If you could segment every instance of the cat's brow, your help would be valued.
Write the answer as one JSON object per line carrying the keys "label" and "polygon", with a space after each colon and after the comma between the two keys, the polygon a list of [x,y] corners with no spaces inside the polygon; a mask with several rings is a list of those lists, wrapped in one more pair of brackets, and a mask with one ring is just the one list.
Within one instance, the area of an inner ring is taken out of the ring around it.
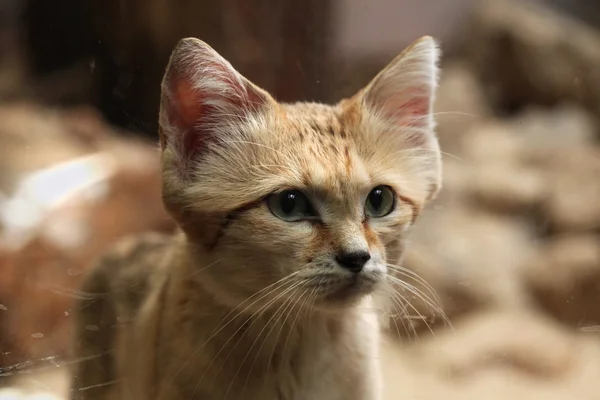
{"label": "cat's brow", "polygon": [[341,189],[336,187],[336,188],[329,186],[313,184],[307,184],[303,189],[306,193],[315,198],[321,201],[333,198],[340,200],[346,198],[346,190]]}

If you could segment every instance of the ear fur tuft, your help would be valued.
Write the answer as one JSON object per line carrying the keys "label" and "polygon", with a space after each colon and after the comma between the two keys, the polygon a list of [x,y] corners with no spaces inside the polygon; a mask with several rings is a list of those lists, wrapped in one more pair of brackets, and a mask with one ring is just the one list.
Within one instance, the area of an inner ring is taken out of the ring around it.
{"label": "ear fur tuft", "polygon": [[228,125],[232,120],[243,119],[249,115],[258,112],[269,103],[274,101],[266,92],[254,85],[233,68],[233,66],[206,43],[196,38],[184,38],[178,44],[172,54],[163,79],[160,116],[161,143],[164,151],[168,146],[175,153],[177,161],[183,170],[187,170],[190,162],[197,158],[209,144],[219,140],[226,130],[218,128]]}

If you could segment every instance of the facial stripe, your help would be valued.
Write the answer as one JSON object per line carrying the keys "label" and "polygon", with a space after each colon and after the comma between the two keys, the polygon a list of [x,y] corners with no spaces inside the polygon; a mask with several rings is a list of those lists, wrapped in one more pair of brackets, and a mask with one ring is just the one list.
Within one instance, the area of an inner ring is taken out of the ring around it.
{"label": "facial stripe", "polygon": [[411,221],[411,226],[415,222],[420,213],[421,209],[417,203],[413,200],[408,197],[398,194],[397,193],[398,198],[403,202],[408,204],[411,208],[411,214],[412,212]]}
{"label": "facial stripe", "polygon": [[243,214],[261,205],[263,198],[261,198],[245,204],[227,213],[219,227],[215,236],[212,242],[207,246],[207,250],[212,251],[216,248],[221,238],[224,236],[225,232],[232,222],[233,222]]}

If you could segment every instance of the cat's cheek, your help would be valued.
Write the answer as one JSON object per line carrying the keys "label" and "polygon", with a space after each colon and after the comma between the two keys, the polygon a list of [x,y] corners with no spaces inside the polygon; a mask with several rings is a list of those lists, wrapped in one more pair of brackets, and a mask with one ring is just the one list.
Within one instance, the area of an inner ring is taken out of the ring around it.
{"label": "cat's cheek", "polygon": [[285,258],[287,264],[290,258],[300,258],[305,257],[306,247],[314,240],[316,233],[315,229],[312,223],[304,221],[294,222],[290,222],[284,221],[271,214],[269,210],[265,206],[253,210],[235,222],[235,226],[231,226],[230,234],[237,236],[235,240],[242,241],[254,251],[259,248],[265,253],[273,256]]}
{"label": "cat's cheek", "polygon": [[408,228],[408,224],[404,223],[399,223],[398,221],[387,219],[383,219],[379,220],[371,221],[370,226],[372,230],[376,235],[383,246],[387,245],[391,241],[396,239],[400,236],[403,235]]}
{"label": "cat's cheek", "polygon": [[394,264],[398,263],[404,250],[403,244],[406,233],[410,226],[410,224],[400,224],[387,221],[389,222],[378,224],[375,230],[378,234],[382,243],[381,253],[382,251],[382,262]]}

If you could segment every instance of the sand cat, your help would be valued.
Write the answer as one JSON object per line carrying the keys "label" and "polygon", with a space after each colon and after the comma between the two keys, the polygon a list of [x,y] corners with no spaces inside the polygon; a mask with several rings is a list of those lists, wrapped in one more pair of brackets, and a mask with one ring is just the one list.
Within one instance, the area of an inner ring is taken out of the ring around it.
{"label": "sand cat", "polygon": [[399,260],[406,231],[440,187],[440,153],[434,129],[432,109],[437,82],[439,51],[433,39],[425,36],[410,46],[353,97],[332,105],[312,103],[282,104],[241,75],[209,45],[195,38],[182,39],[174,50],[163,80],[160,116],[164,204],[181,229],[173,238],[153,235],[121,242],[99,265],[91,269],[82,288],[87,297],[79,302],[74,356],[79,360],[73,372],[72,399],[173,400],[236,400],[380,400],[382,387],[378,362],[378,319],[370,305],[374,295],[385,291],[389,265]]}

